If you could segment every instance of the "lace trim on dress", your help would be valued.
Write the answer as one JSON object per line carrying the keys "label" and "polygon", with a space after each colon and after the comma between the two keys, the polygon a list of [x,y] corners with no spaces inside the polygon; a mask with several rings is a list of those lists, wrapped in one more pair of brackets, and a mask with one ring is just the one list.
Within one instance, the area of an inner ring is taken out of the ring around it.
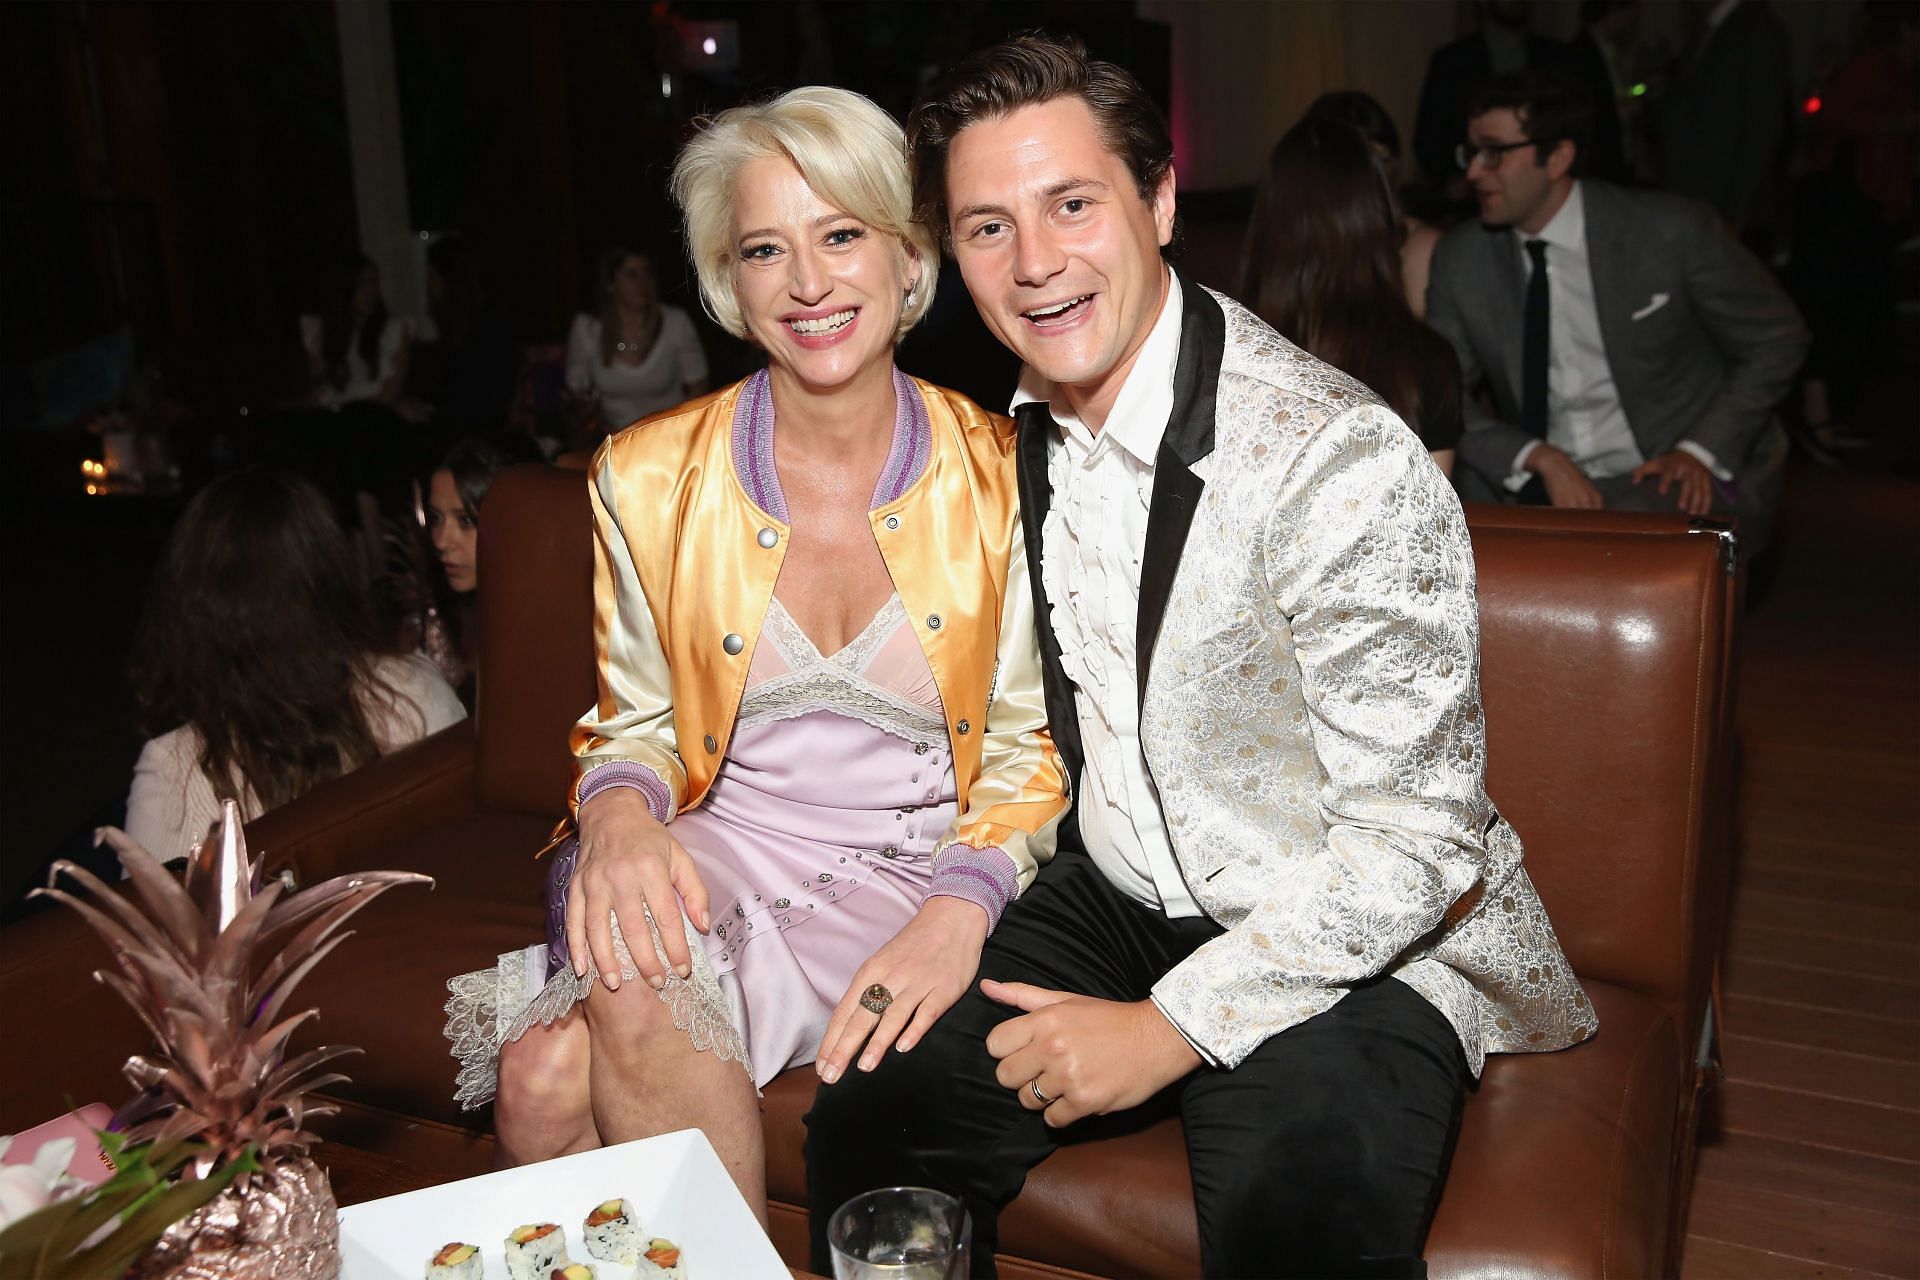
{"label": "lace trim on dress", "polygon": [[751,687],[743,697],[735,731],[805,715],[817,710],[829,710],[858,720],[892,736],[915,743],[946,736],[945,718],[864,678],[862,673],[896,630],[906,623],[905,607],[895,593],[854,640],[830,657],[823,656],[775,596],[769,606],[764,631],[788,659],[794,670]]}
{"label": "lace trim on dress", "polygon": [[[528,1002],[525,998],[528,963],[540,947],[499,955],[495,968],[463,974],[449,980],[444,1033],[458,1062],[455,1100],[467,1111],[489,1103],[497,1093],[500,1046],[518,1039],[535,1025],[551,1025],[587,996],[600,974],[590,961],[588,974],[577,978],[569,968],[551,978]],[[699,935],[686,923],[692,969],[689,978],[680,978],[667,963],[657,922],[646,912],[650,933],[666,979],[655,995],[668,1007],[675,1028],[687,1034],[697,1050],[714,1052],[720,1059],[740,1062],[751,1080],[754,1076],[742,1032],[735,1024]],[[613,939],[623,981],[634,982],[641,979],[617,919],[612,922]]]}

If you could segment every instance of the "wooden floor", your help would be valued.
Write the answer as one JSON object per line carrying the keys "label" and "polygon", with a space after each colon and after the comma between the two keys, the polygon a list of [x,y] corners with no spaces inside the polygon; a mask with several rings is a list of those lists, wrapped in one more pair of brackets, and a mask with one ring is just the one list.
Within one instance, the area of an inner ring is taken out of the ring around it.
{"label": "wooden floor", "polygon": [[1723,986],[1726,1078],[1703,1133],[1682,1269],[1684,1277],[1920,1277],[1920,484],[1804,467],[1794,473],[1777,571],[1747,620],[1738,713],[1741,730],[1740,843]]}

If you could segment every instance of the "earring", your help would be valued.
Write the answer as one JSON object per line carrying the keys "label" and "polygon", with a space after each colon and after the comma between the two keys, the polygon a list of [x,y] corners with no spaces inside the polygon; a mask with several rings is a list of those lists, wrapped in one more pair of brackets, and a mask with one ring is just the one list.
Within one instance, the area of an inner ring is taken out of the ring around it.
{"label": "earring", "polygon": [[904,305],[911,307],[913,304],[917,290],[918,281],[917,279],[909,285],[904,292]]}

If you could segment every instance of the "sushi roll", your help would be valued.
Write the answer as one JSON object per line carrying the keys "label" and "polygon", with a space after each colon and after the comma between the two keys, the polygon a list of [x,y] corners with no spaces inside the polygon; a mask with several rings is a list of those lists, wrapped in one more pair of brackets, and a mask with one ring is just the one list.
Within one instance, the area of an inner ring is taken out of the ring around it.
{"label": "sushi roll", "polygon": [[648,1239],[635,1273],[637,1277],[665,1280],[684,1280],[685,1271],[680,1248],[671,1241],[660,1237]]}
{"label": "sushi roll", "polygon": [[584,1221],[583,1234],[587,1250],[594,1258],[631,1267],[637,1263],[643,1247],[636,1218],[629,1200],[613,1199],[598,1205]]}
{"label": "sushi roll", "polygon": [[478,1246],[457,1242],[445,1244],[429,1261],[425,1271],[426,1280],[481,1280],[484,1274],[482,1257]]}
{"label": "sushi roll", "polygon": [[554,1269],[550,1274],[549,1280],[595,1280],[595,1272],[589,1264],[573,1263],[566,1266]]}
{"label": "sushi roll", "polygon": [[510,1280],[546,1280],[553,1270],[564,1267],[569,1263],[564,1232],[557,1224],[526,1224],[515,1229],[505,1240],[506,1264]]}

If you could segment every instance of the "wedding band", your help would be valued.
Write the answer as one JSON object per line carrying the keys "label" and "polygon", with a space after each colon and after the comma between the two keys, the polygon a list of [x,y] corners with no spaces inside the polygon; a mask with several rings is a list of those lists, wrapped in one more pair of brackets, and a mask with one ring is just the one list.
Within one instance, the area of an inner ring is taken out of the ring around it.
{"label": "wedding band", "polygon": [[884,1015],[895,998],[885,985],[874,983],[861,996],[859,1002],[862,1008],[876,1015]]}
{"label": "wedding band", "polygon": [[1039,1087],[1037,1076],[1029,1081],[1029,1090],[1043,1108],[1050,1106],[1052,1102],[1059,1100],[1045,1094]]}

